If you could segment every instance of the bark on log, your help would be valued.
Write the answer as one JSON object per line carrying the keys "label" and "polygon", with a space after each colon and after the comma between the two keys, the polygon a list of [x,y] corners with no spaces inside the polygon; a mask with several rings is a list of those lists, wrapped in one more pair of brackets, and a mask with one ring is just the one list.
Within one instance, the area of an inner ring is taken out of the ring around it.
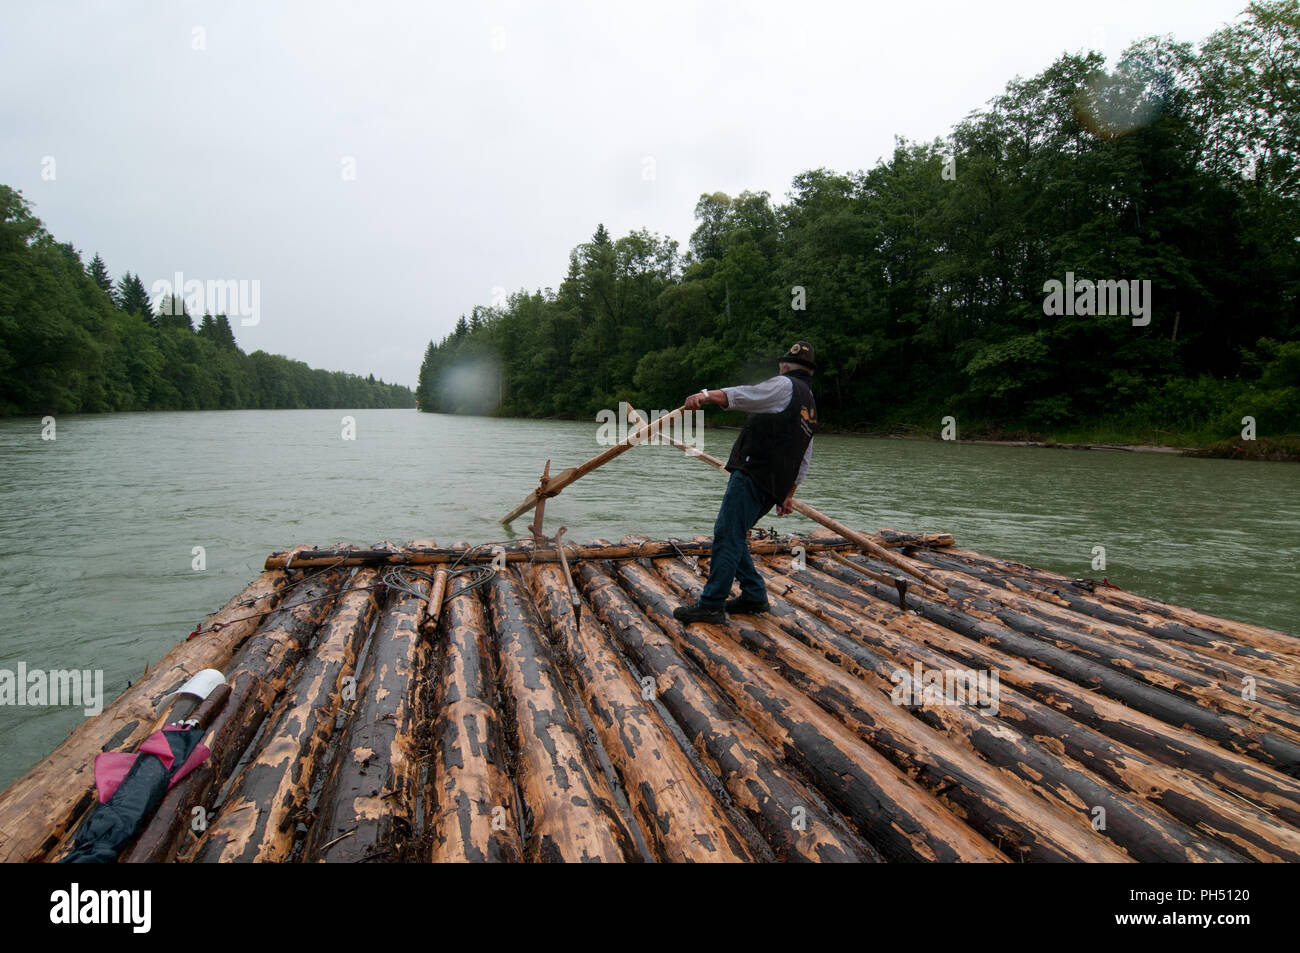
{"label": "bark on log", "polygon": [[1285,680],[1293,685],[1300,680],[1300,656],[1260,647],[1229,638],[1219,633],[1175,621],[1150,611],[1111,605],[1098,600],[1072,581],[1037,581],[1022,576],[1010,575],[934,552],[918,553],[917,558],[939,568],[964,573],[990,585],[1033,598],[1108,623],[1147,634],[1166,643],[1177,643],[1203,655],[1255,669]]}
{"label": "bark on log", "polygon": [[508,723],[513,727],[517,756],[516,777],[524,808],[526,859],[536,862],[617,862],[637,858],[637,849],[614,805],[613,793],[577,727],[533,604],[520,581],[508,570],[496,574],[486,588],[498,655],[498,671]]}
{"label": "bark on log", "polygon": [[740,715],[696,673],[695,667],[682,657],[669,638],[647,620],[617,583],[589,561],[574,567],[585,598],[607,629],[613,633],[643,673],[654,678],[656,693],[710,769],[720,779],[738,807],[754,823],[780,859],[788,861],[847,861],[877,859],[874,848],[861,849],[859,838],[821,807],[821,799],[779,762],[774,751]]}
{"label": "bark on log", "polygon": [[735,862],[755,859],[744,840],[654,707],[643,699],[641,688],[590,611],[581,612],[576,623],[570,608],[567,586],[561,570],[552,564],[528,567],[523,571],[535,600],[551,624],[551,630],[559,648],[557,658],[567,659],[602,745],[620,779],[642,833],[658,860],[669,862]]}
{"label": "bark on log", "polygon": [[[1188,727],[1226,748],[1293,776],[1300,774],[1300,746],[1284,737],[1266,731],[1230,711],[1213,710],[1136,677],[1012,628],[1007,621],[989,619],[988,604],[954,586],[947,604],[936,603],[918,592],[910,600],[921,614],[957,632],[995,645],[1078,683],[1095,687],[1098,691],[1176,727]],[[850,571],[824,560],[815,564],[834,575]],[[1028,629],[1035,628],[1032,618],[1012,614],[1018,624]],[[880,586],[872,579],[859,576],[866,586]],[[987,613],[984,619],[970,613],[972,609]]]}
{"label": "bark on log", "polygon": [[[969,667],[1000,671],[1000,680],[1082,724],[1110,739],[1239,796],[1245,810],[1255,804],[1274,829],[1279,819],[1291,825],[1300,820],[1300,788],[1293,779],[1253,761],[1237,756],[1185,729],[1176,728],[1029,663],[1020,658],[908,612],[900,612],[882,589],[859,577],[846,580],[829,576],[814,567],[790,574],[806,581],[820,593],[879,623],[900,630],[919,643],[944,652]],[[1103,774],[1113,760],[1089,761],[1089,746],[1074,743],[1082,734],[1055,735],[1050,729],[1034,730],[1036,736],[1061,738],[1069,754]],[[1180,805],[1181,792],[1176,790],[1160,805],[1189,823],[1197,822],[1186,813],[1197,809],[1195,800]],[[1284,851],[1294,851],[1293,834],[1288,828],[1275,838]],[[1275,843],[1272,831],[1262,830],[1242,836],[1264,844]]]}
{"label": "bark on log", "polygon": [[208,832],[195,860],[229,862],[282,861],[289,857],[295,841],[295,828],[305,809],[320,760],[329,743],[347,678],[353,678],[357,656],[369,631],[377,603],[373,589],[378,579],[377,569],[358,570],[319,633],[316,647],[298,674],[292,691],[267,728],[258,752],[234,780],[221,815]]}
{"label": "bark on log", "polygon": [[715,681],[761,735],[818,783],[821,792],[856,823],[861,831],[888,857],[901,860],[1004,861],[1005,856],[848,729],[726,639],[720,627],[701,624],[682,626],[670,614],[679,601],[668,593],[653,572],[635,563],[617,566],[618,580],[642,611]]}
{"label": "bark on log", "polygon": [[[727,626],[710,627],[746,651],[775,665],[778,674],[890,759],[897,768],[926,789],[988,840],[1016,859],[1039,861],[1127,862],[1131,857],[1099,836],[1077,812],[1068,813],[1041,797],[1033,788],[981,760],[974,750],[958,748],[946,735],[912,716],[891,699],[892,682],[864,669],[858,678],[792,640],[779,626],[760,617],[736,615]],[[702,587],[682,566],[664,558],[655,562],[660,577],[694,602]]]}
{"label": "bark on log", "polygon": [[523,853],[504,738],[496,711],[496,690],[485,611],[476,592],[461,593],[468,583],[463,575],[450,581],[440,626],[444,648],[433,711],[434,756],[430,772],[431,808],[429,827],[432,862],[480,862],[519,861]]}
{"label": "bark on log", "polygon": [[346,733],[326,776],[305,850],[306,859],[313,862],[355,862],[375,859],[400,860],[419,828],[420,778],[416,734],[425,712],[430,681],[430,644],[419,631],[432,582],[418,577],[410,582],[417,595],[392,589],[378,620],[356,686],[356,703],[347,719]]}
{"label": "bark on log", "polygon": [[[1006,686],[999,684],[997,720],[962,706],[938,705],[910,706],[919,718],[973,747],[991,763],[1012,772],[1066,808],[1082,812],[1085,823],[1090,823],[1098,806],[1105,811],[1105,835],[1140,862],[1241,861],[1243,855],[1217,843],[1207,842],[1203,834],[1143,800],[1149,778],[1124,785],[1108,782],[1063,751],[1058,736],[1088,730]],[[912,667],[917,662],[930,671],[957,671],[965,668],[954,659],[900,635],[808,589],[805,585],[766,566],[759,570],[768,577],[772,622],[827,660],[862,678],[868,671],[903,688],[914,682]],[[1179,791],[1196,797],[1207,786],[1198,779],[1178,777]],[[1132,751],[1115,757],[1126,769],[1135,761],[1170,772]],[[1115,749],[1114,743],[1097,735],[1087,744],[1093,752]],[[1235,826],[1239,806],[1217,792],[1216,800],[1224,803]],[[1269,824],[1272,820],[1257,814],[1250,821]],[[1199,824],[1206,812],[1199,812],[1189,824]],[[1281,859],[1267,853],[1258,859]]]}
{"label": "bark on log", "polygon": [[[936,571],[945,582],[968,594],[956,606],[974,617],[998,622],[1041,639],[1057,647],[1186,698],[1189,702],[1214,711],[1227,711],[1254,722],[1294,744],[1300,743],[1300,710],[1295,709],[1296,689],[1293,684],[1138,632],[983,582],[976,578],[944,568]],[[839,556],[836,560],[870,574],[870,570],[853,558]],[[1254,700],[1242,699],[1243,686],[1254,683]]]}
{"label": "bark on log", "polygon": [[281,569],[263,573],[204,623],[208,632],[178,644],[140,679],[0,794],[0,863],[38,861],[60,842],[94,801],[93,760],[100,751],[130,750],[151,733],[157,702],[202,668],[226,669],[233,651],[261,623],[261,617],[236,621],[271,609],[278,602],[288,577]]}
{"label": "bark on log", "polygon": [[[1264,627],[1225,619],[1116,588],[1096,585],[1091,595],[1094,600],[1113,606],[1155,614],[1178,623],[1218,634],[1234,640],[1300,659],[1300,636]],[[950,554],[962,561],[989,568],[995,571],[1021,576],[1055,586],[1071,585],[1073,581],[1070,577],[981,554],[973,551],[953,549]]]}

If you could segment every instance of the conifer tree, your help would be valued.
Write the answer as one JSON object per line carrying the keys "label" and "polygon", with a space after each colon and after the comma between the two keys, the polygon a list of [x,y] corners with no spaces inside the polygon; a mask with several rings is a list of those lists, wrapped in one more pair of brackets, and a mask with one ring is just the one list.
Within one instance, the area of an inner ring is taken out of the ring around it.
{"label": "conifer tree", "polygon": [[103,260],[97,252],[87,267],[87,275],[116,302],[116,294],[113,281]]}
{"label": "conifer tree", "polygon": [[154,327],[158,327],[158,321],[152,310],[148,294],[139,276],[128,271],[119,280],[116,288],[119,307],[128,314],[135,314],[145,318]]}

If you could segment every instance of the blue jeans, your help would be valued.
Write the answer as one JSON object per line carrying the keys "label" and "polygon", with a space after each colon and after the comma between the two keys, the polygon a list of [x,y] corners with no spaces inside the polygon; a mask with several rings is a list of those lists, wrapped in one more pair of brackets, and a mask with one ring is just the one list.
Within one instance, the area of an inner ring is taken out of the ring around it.
{"label": "blue jeans", "polygon": [[765,586],[752,561],[747,540],[748,531],[775,505],[743,471],[732,471],[715,523],[709,578],[699,599],[701,606],[723,607],[729,597],[733,581],[738,579],[743,597],[762,601],[767,599]]}

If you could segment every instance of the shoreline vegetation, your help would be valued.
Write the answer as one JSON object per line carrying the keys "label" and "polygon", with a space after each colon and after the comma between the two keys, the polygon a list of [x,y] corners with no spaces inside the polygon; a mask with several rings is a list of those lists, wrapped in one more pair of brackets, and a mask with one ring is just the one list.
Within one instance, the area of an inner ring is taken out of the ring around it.
{"label": "shoreline vegetation", "polygon": [[98,253],[87,264],[73,244],[56,242],[19,191],[0,183],[0,417],[84,413],[226,409],[355,409],[415,406],[409,387],[348,373],[311,368],[303,362],[257,350],[248,354],[238,347],[227,314],[205,312],[196,324],[180,295],[152,299],[139,276],[126,271],[115,283]]}
{"label": "shoreline vegetation", "polygon": [[[1221,439],[1215,436],[1164,431],[1154,428],[1140,430],[1099,427],[1045,432],[1008,432],[998,427],[976,426],[958,438],[958,442],[966,444],[1013,447],[1159,453],[1199,457],[1276,462],[1300,462],[1300,435],[1286,435],[1276,439],[1258,438],[1247,440],[1238,435],[1235,439]],[[885,429],[850,431],[821,431],[843,435],[866,436],[883,439],[942,439],[933,428],[899,426]]]}
{"label": "shoreline vegetation", "polygon": [[865,172],[816,169],[797,174],[783,203],[764,192],[702,194],[688,247],[642,228],[617,239],[603,225],[573,251],[559,289],[523,290],[465,315],[442,340],[428,342],[415,395],[420,411],[581,420],[626,400],[636,407],[676,407],[685,393],[766,378],[790,340],[812,341],[818,356],[816,386],[822,431],[939,437],[944,420],[962,442],[1142,449],[1239,459],[1300,460],[1300,110],[1287,64],[1300,59],[1300,3],[1294,0],[1258,3],[1195,46],[1159,36],[1135,42],[1111,68],[1098,52],[1064,54],[1037,76],[1013,79],[1002,94],[929,144],[898,139],[893,153]]}
{"label": "shoreline vegetation", "polygon": [[[1154,428],[1140,430],[1107,428],[1077,429],[1043,433],[1030,431],[1012,432],[986,424],[972,426],[969,434],[963,434],[951,441],[959,444],[1009,447],[1153,453],[1198,457],[1273,462],[1300,462],[1300,435],[1288,435],[1274,439],[1221,439],[1215,436],[1160,431]],[[926,440],[944,442],[938,428],[915,425],[856,428],[820,427],[818,434],[875,439]],[[485,416],[499,419],[586,422],[586,418],[553,415],[546,417],[492,413],[480,414],[440,411],[453,416]],[[739,431],[744,416],[724,411],[709,417],[708,428]]]}

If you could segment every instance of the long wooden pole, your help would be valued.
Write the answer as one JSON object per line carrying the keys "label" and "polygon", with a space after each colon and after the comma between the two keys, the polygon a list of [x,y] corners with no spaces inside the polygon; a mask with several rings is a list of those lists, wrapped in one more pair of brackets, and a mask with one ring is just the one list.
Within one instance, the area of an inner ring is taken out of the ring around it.
{"label": "long wooden pole", "polygon": [[[938,592],[943,597],[947,595],[943,585],[927,572],[901,556],[896,555],[865,535],[830,517],[800,500],[792,499],[791,504],[793,510],[837,533],[873,555],[906,573]],[[689,456],[697,458],[719,470],[725,472],[726,466],[721,460],[666,434],[660,434],[661,440],[681,449]],[[645,422],[629,404],[628,413],[630,423]]]}
{"label": "long wooden pole", "polygon": [[680,419],[687,408],[683,406],[627,435],[624,439],[577,467],[569,468],[554,477],[544,477],[542,483],[519,505],[500,520],[501,524],[508,525],[516,518],[534,508],[543,499],[556,495],[569,485],[635,446],[676,419]]}

